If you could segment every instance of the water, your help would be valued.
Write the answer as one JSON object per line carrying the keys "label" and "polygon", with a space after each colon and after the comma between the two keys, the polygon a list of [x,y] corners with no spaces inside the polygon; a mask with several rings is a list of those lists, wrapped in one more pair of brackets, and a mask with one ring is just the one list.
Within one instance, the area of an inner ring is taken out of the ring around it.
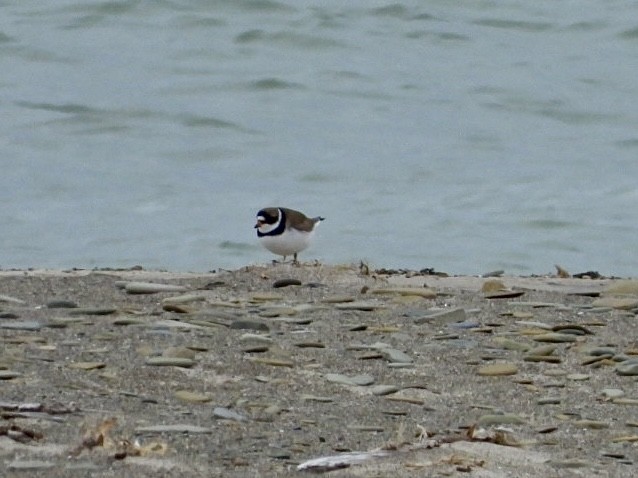
{"label": "water", "polygon": [[0,267],[122,267],[140,264],[149,268],[202,271],[268,261],[272,256],[257,244],[253,227],[256,210],[267,205],[283,205],[326,217],[313,246],[300,257],[334,263],[366,260],[373,266],[423,268],[471,274],[503,269],[512,274],[549,273],[557,262],[572,272],[591,270],[625,276],[638,276],[638,81],[638,3],[626,1],[430,1],[370,2],[239,0],[215,1],[0,1]]}

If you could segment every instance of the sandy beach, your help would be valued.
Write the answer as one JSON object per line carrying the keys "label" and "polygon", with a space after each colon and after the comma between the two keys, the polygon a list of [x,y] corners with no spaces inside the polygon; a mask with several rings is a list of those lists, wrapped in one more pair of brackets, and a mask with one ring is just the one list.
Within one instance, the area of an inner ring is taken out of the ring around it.
{"label": "sandy beach", "polygon": [[0,271],[0,475],[21,477],[126,476],[148,477],[167,476],[221,477],[302,476],[321,471],[333,476],[612,477],[633,476],[638,458],[638,340],[635,329],[638,306],[638,281],[624,279],[553,277],[448,277],[410,271],[375,271],[359,266],[277,264],[200,274],[138,270]]}

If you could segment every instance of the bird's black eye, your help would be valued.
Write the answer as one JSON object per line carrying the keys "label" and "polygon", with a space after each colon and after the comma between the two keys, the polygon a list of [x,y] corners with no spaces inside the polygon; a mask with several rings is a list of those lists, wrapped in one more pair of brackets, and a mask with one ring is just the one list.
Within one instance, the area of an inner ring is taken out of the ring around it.
{"label": "bird's black eye", "polygon": [[267,224],[273,224],[277,222],[277,217],[270,214],[263,210],[260,210],[257,215],[257,217],[261,219],[263,218],[263,222]]}

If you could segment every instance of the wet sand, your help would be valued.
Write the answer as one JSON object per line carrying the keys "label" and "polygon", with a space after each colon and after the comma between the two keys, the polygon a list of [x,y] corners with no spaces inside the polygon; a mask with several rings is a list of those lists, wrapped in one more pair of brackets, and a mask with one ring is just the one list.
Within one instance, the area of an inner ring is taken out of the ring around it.
{"label": "wet sand", "polygon": [[[304,476],[298,467],[313,458],[376,450],[382,455],[332,472],[329,476],[632,476],[638,456],[638,339],[635,332],[638,288],[635,281],[541,277],[443,277],[410,273],[382,274],[352,266],[288,265],[250,266],[236,271],[196,274],[136,270],[0,271],[0,468],[5,476],[229,476]],[[163,291],[152,284],[179,286]]]}

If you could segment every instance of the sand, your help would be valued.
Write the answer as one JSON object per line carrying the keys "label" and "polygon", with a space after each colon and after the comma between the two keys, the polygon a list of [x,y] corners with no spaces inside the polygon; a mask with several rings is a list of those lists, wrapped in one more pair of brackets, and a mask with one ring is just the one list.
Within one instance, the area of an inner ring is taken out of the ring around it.
{"label": "sand", "polygon": [[[0,466],[3,476],[237,476],[303,476],[306,461],[333,455],[349,467],[329,472],[330,476],[632,476],[638,456],[638,389],[631,365],[638,355],[638,343],[634,329],[638,305],[632,280],[542,277],[444,277],[414,273],[381,274],[351,266],[282,264],[203,274],[134,270],[0,271],[0,411]],[[182,290],[136,293],[134,283],[179,285]]]}

